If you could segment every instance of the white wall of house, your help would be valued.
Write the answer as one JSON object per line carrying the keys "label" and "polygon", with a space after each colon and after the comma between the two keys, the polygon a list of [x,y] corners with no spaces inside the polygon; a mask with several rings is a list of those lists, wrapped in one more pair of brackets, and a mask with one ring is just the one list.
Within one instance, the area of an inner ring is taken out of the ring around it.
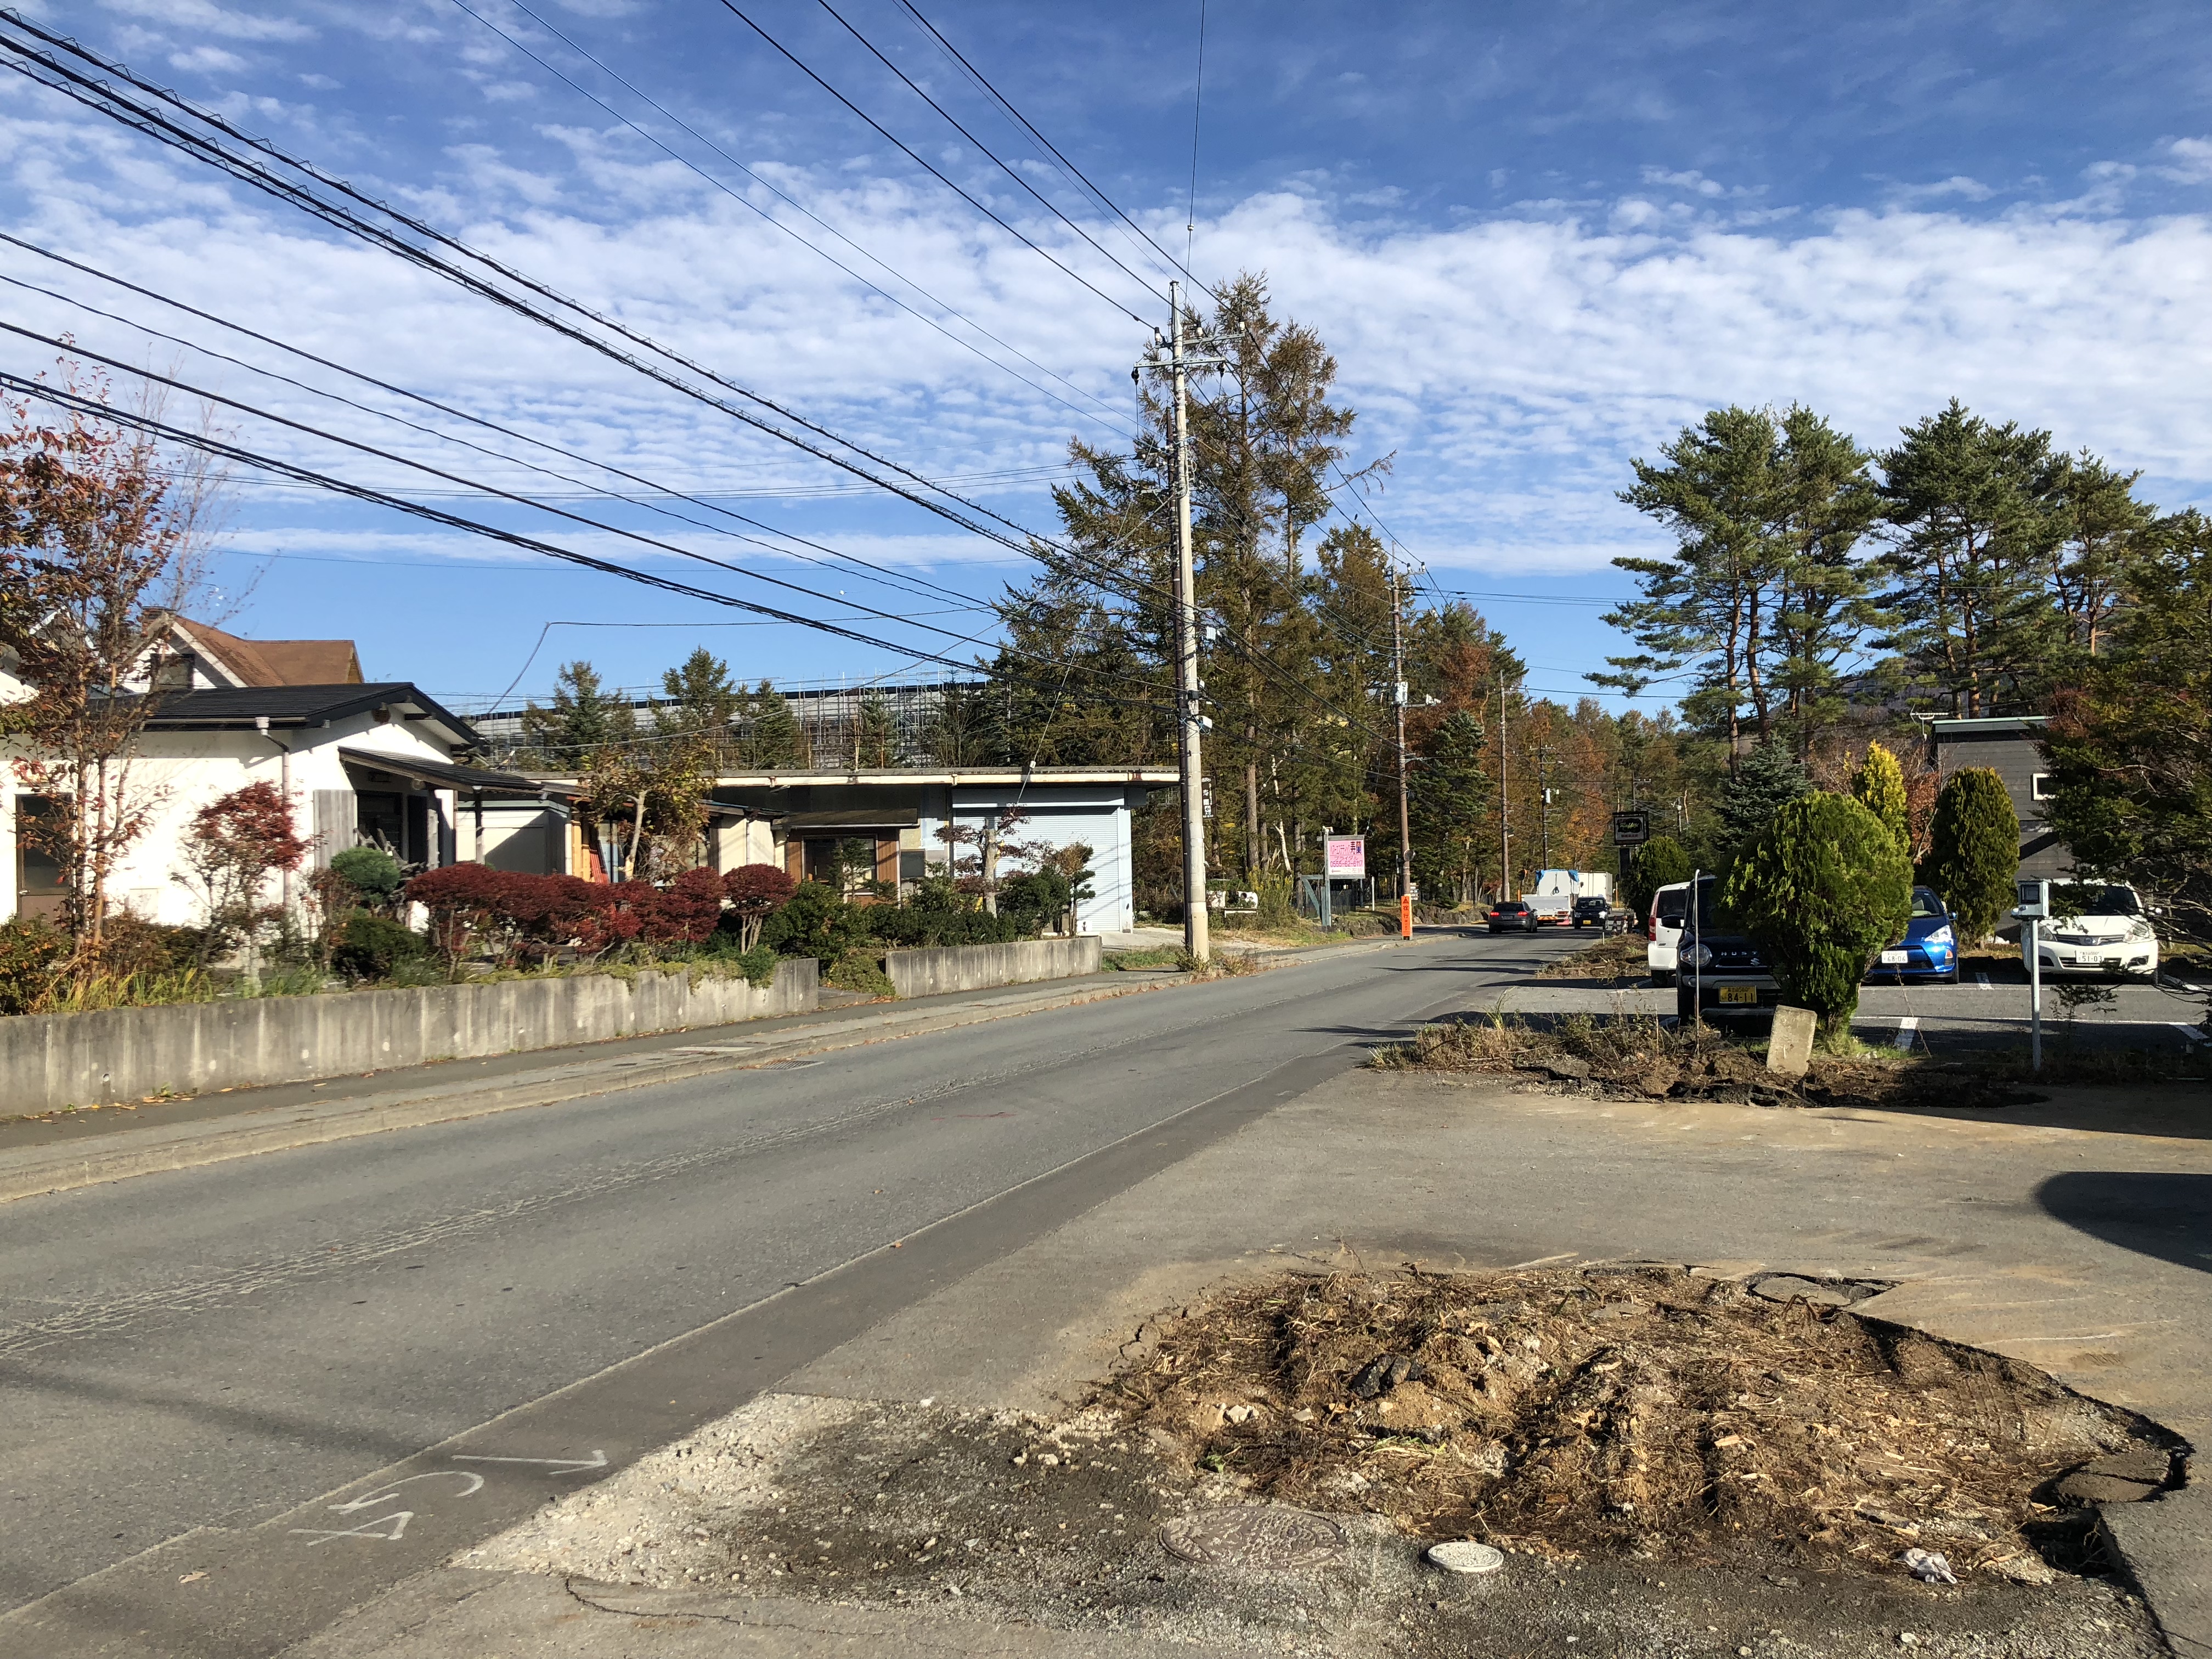
{"label": "white wall of house", "polygon": [[[254,783],[267,782],[285,790],[293,804],[295,823],[319,847],[314,863],[355,842],[354,788],[337,753],[339,747],[407,759],[449,763],[450,752],[402,719],[380,723],[366,713],[318,728],[276,728],[269,737],[251,730],[155,731],[145,734],[131,767],[128,788],[138,800],[153,802],[152,823],[125,855],[111,882],[111,898],[146,920],[169,925],[197,925],[205,921],[204,898],[185,884],[184,851],[194,814],[225,794]],[[9,773],[4,811],[0,815],[0,917],[17,912],[16,807],[27,792]],[[444,850],[455,847],[456,812],[452,792],[433,795],[435,839]],[[288,884],[273,878],[265,898],[276,902]]]}

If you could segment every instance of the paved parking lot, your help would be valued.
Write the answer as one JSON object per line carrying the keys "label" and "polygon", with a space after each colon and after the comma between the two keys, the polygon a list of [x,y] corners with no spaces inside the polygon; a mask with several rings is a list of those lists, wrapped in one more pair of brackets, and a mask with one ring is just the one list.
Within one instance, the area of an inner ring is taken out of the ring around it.
{"label": "paved parking lot", "polygon": [[[2029,987],[2021,963],[1976,959],[1960,985],[1869,983],[1863,988],[1854,1034],[1870,1043],[1887,1041],[1940,1053],[1948,1046],[1985,1047],[2025,1041],[2030,1027]],[[2043,1021],[2045,1044],[2167,1048],[2178,1052],[2205,1042],[2198,1024],[2206,1016],[2205,992],[2135,981],[2070,978],[2043,983]],[[1643,981],[1632,988],[1614,988],[1586,981],[1527,980],[1500,992],[1492,1006],[1506,1012],[1631,1012],[1671,1018],[1675,1012],[1675,991]],[[1530,946],[1565,956],[1588,942],[1544,935]],[[2066,992],[2078,994],[2069,1008]]]}

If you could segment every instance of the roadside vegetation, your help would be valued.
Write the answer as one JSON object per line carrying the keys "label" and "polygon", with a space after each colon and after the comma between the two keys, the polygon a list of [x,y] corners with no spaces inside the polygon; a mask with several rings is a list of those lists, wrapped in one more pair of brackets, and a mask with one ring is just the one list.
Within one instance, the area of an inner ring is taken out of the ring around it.
{"label": "roadside vegetation", "polygon": [[1472,1017],[1424,1027],[1410,1041],[1379,1048],[1370,1064],[1380,1070],[1512,1078],[1526,1085],[1615,1098],[1677,1102],[1705,1101],[1763,1105],[1996,1108],[2037,1101],[2033,1087],[2071,1085],[2132,1085],[2212,1083],[2212,1058],[2203,1048],[2116,1048],[2082,1042],[2064,1009],[2048,1030],[2042,1072],[2031,1073],[2024,1051],[1960,1047],[1939,1054],[1908,1054],[1856,1041],[1817,1054],[1804,1078],[1785,1078],[1765,1069],[1764,1042],[1741,1042],[1711,1024],[1684,1027],[1649,1016]]}

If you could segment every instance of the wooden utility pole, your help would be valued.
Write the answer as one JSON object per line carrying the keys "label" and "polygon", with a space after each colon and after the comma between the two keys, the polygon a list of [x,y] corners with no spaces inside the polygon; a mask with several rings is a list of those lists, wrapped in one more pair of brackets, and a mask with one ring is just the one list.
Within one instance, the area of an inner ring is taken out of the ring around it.
{"label": "wooden utility pole", "polygon": [[1501,902],[1510,896],[1510,848],[1507,769],[1507,691],[1505,677],[1501,665],[1499,672],[1499,778],[1500,797],[1501,869],[1499,895]]}
{"label": "wooden utility pole", "polygon": [[1170,362],[1173,384],[1175,434],[1174,476],[1176,519],[1176,617],[1181,781],[1183,809],[1184,926],[1186,951],[1195,962],[1205,963],[1210,957],[1203,797],[1199,630],[1196,607],[1193,540],[1192,474],[1188,424],[1185,329],[1179,283],[1170,283],[1172,316]]}
{"label": "wooden utility pole", "polygon": [[1406,718],[1408,690],[1402,653],[1402,594],[1395,565],[1391,570],[1394,670],[1393,698],[1395,707],[1397,759],[1398,811],[1401,844],[1400,890],[1401,896],[1411,896],[1413,891],[1410,828]]}

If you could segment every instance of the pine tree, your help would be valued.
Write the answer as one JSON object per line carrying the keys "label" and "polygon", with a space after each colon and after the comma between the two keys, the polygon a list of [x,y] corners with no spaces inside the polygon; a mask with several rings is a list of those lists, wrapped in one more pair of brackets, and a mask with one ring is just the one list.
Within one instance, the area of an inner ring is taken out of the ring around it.
{"label": "pine tree", "polygon": [[732,680],[727,664],[701,647],[695,649],[679,667],[664,672],[661,688],[667,701],[655,708],[655,732],[679,734],[701,743],[709,763],[720,766],[733,744],[733,725],[744,704],[745,695]]}
{"label": "pine tree", "polygon": [[1714,837],[1716,848],[1724,854],[1738,852],[1762,833],[1781,807],[1814,792],[1814,785],[1805,771],[1780,743],[1767,743],[1744,757],[1727,785],[1718,811],[1719,824]]}
{"label": "pine tree", "polygon": [[889,705],[880,693],[872,690],[863,696],[854,726],[854,762],[856,769],[883,769],[898,766],[904,751],[902,738]]}
{"label": "pine tree", "polygon": [[735,745],[738,761],[756,770],[806,767],[813,763],[807,735],[787,700],[764,678],[744,698],[739,718],[739,736]]}
{"label": "pine tree", "polygon": [[1448,878],[1459,903],[1468,902],[1486,848],[1486,830],[1492,818],[1492,778],[1486,762],[1486,733],[1482,722],[1463,708],[1447,715],[1427,742],[1410,791],[1411,824],[1414,841],[1416,872],[1425,888],[1441,887]]}
{"label": "pine tree", "polygon": [[1893,580],[1881,599],[1896,623],[1891,639],[1908,688],[1943,702],[1954,715],[1977,717],[2025,708],[2060,626],[2045,587],[2044,572],[2067,530],[2058,508],[2066,463],[2051,451],[2050,434],[1972,417],[1954,398],[1942,412],[1904,430],[1903,442],[1881,457],[1886,515],[1895,532],[1894,545],[1882,561]]}
{"label": "pine tree", "polygon": [[1896,756],[1880,742],[1870,742],[1864,760],[1851,780],[1851,794],[1889,829],[1902,851],[1910,856],[1911,843],[1907,821],[1908,801],[1903,769]]}
{"label": "pine tree", "polygon": [[2105,653],[2085,666],[2080,683],[2057,696],[2045,746],[2053,769],[2045,823],[2065,840],[2082,871],[2130,883],[2169,914],[2167,924],[2201,941],[2212,940],[2212,520],[2192,509],[2161,520],[2142,540],[2125,579],[2134,601],[2118,622]]}
{"label": "pine tree", "polygon": [[2018,816],[2000,775],[1988,768],[1966,768],[1954,774],[1939,793],[1930,834],[1930,849],[1924,872],[1927,881],[1945,900],[1964,942],[1977,942],[1990,936],[2014,902],[2020,844]]}
{"label": "pine tree", "polygon": [[608,694],[598,672],[588,661],[578,660],[561,665],[550,707],[528,703],[521,718],[525,741],[545,766],[573,775],[580,774],[597,750],[629,746],[636,738],[635,714],[629,704]]}

